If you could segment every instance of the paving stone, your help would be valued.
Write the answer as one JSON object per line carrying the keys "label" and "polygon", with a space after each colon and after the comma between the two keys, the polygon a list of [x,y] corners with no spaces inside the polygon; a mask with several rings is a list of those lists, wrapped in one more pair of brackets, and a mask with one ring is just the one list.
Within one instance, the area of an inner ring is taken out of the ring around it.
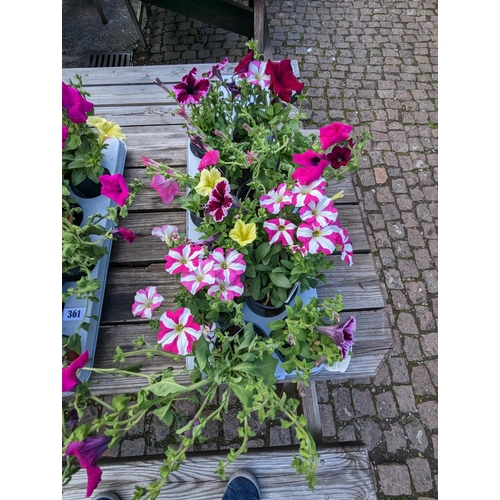
{"label": "paving stone", "polygon": [[421,335],[420,340],[422,351],[425,357],[438,356],[438,333],[430,333],[425,335]]}
{"label": "paving stone", "polygon": [[391,371],[393,383],[410,383],[410,378],[406,364],[405,359],[401,357],[391,357],[389,360],[389,364]]}
{"label": "paving stone", "polygon": [[326,381],[319,381],[315,384],[317,399],[319,403],[325,403],[329,401],[329,395],[327,383]]}
{"label": "paving stone", "polygon": [[386,441],[387,449],[389,454],[395,453],[400,450],[404,450],[407,445],[406,437],[405,436],[405,432],[403,428],[400,424],[397,423],[390,426],[390,429],[383,432]]}
{"label": "paving stone", "polygon": [[437,359],[432,359],[434,360],[428,360],[424,363],[430,375],[432,382],[436,388],[437,386],[438,388],[438,363]]}
{"label": "paving stone", "polygon": [[390,376],[389,369],[387,363],[383,363],[380,367],[378,371],[374,380],[374,385],[377,386],[387,386],[391,385],[392,381]]}
{"label": "paving stone", "polygon": [[420,415],[420,417],[423,423],[428,429],[433,430],[438,428],[438,406],[437,401],[427,401],[429,402],[424,402],[417,405],[417,409]]}
{"label": "paving stone", "polygon": [[409,305],[407,300],[405,296],[401,291],[397,290],[393,290],[391,291],[392,299],[393,307],[394,307],[398,310],[407,310],[409,309]]}
{"label": "paving stone", "polygon": [[405,336],[403,340],[403,347],[408,361],[421,361],[423,358],[420,348],[420,345],[418,339],[413,337]]}
{"label": "paving stone", "polygon": [[232,409],[224,415],[223,424],[224,438],[226,441],[230,441],[238,437],[238,428],[240,424],[237,418],[238,410],[236,409]]}
{"label": "paving stone", "polygon": [[121,443],[120,450],[120,457],[142,456],[144,455],[145,443],[145,438],[139,438],[132,440],[126,440]]}
{"label": "paving stone", "polygon": [[407,436],[410,444],[411,448],[419,450],[421,452],[425,452],[427,448],[429,443],[423,425],[417,420],[413,420],[404,427]]}
{"label": "paving stone", "polygon": [[353,419],[354,415],[354,411],[351,400],[350,391],[348,388],[336,388],[332,390],[332,397],[334,404],[335,412],[338,419],[343,421],[347,421]]}
{"label": "paving stone", "polygon": [[438,436],[437,434],[433,434],[431,438],[432,440],[432,444],[434,452],[434,457],[437,461],[438,457]]}
{"label": "paving stone", "polygon": [[415,394],[420,396],[429,395],[435,395],[436,393],[435,389],[432,383],[430,378],[429,373],[425,366],[421,365],[412,368],[411,373],[412,386],[413,386]]}
{"label": "paving stone", "polygon": [[383,434],[377,423],[370,419],[360,423],[360,428],[361,438],[362,442],[366,445],[369,451],[371,451],[379,446],[382,441]]}
{"label": "paving stone", "polygon": [[410,313],[402,312],[397,316],[397,324],[399,329],[402,333],[407,334],[418,335],[419,332],[414,318]]}
{"label": "paving stone", "polygon": [[396,405],[393,394],[390,392],[384,392],[386,393],[379,394],[375,396],[377,411],[380,418],[395,418],[398,414]]}
{"label": "paving stone", "polygon": [[284,429],[279,426],[273,426],[270,430],[270,446],[285,446],[291,444],[290,429]]}
{"label": "paving stone", "polygon": [[415,309],[419,326],[419,331],[422,332],[431,330],[436,327],[436,323],[434,319],[433,315],[431,311],[428,307],[422,306],[416,306]]}
{"label": "paving stone", "polygon": [[377,469],[381,487],[384,494],[391,496],[411,495],[412,493],[410,474],[407,466],[394,463],[379,464]]}
{"label": "paving stone", "polygon": [[356,416],[376,415],[375,407],[373,401],[373,397],[369,389],[364,389],[364,390],[353,388],[352,391],[352,398],[354,406],[356,412]]}
{"label": "paving stone", "polygon": [[333,416],[333,412],[331,404],[318,404],[320,416],[322,433],[323,437],[334,437],[336,434],[336,429],[335,422]]}
{"label": "paving stone", "polygon": [[431,471],[429,466],[428,461],[422,458],[411,458],[407,460],[407,464],[409,468],[413,484],[417,492],[425,492],[431,490],[433,486],[432,482]]}
{"label": "paving stone", "polygon": [[415,405],[415,398],[412,386],[394,386],[393,389],[401,413],[409,413],[418,411]]}

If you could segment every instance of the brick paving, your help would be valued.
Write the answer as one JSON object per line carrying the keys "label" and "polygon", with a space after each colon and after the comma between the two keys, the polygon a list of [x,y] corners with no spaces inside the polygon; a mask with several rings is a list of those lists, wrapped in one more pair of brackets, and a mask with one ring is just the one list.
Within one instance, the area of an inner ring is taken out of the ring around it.
{"label": "brick paving", "polygon": [[[360,129],[367,126],[373,137],[355,180],[357,191],[366,212],[369,237],[394,333],[394,348],[374,379],[317,383],[317,390],[322,418],[324,441],[331,442],[361,440],[368,446],[376,477],[379,500],[387,497],[417,500],[437,498],[438,398],[437,289],[437,226],[438,204],[437,175],[438,142],[437,137],[437,1],[305,0],[266,0],[274,59],[297,59],[309,98],[307,128],[318,128],[334,120],[345,121]],[[172,64],[214,62],[226,56],[233,62],[245,55],[244,37],[193,21],[153,6],[153,14],[143,29],[151,50],[138,47],[134,54],[134,65]],[[175,428],[163,429],[151,415],[136,434],[128,436],[111,455],[126,456],[160,453],[165,446],[176,442]],[[236,416],[238,405],[234,400],[223,421],[214,423],[201,450],[226,449],[238,442]],[[256,435],[249,446],[259,447],[294,443],[294,437],[274,421],[262,426],[255,422]]]}

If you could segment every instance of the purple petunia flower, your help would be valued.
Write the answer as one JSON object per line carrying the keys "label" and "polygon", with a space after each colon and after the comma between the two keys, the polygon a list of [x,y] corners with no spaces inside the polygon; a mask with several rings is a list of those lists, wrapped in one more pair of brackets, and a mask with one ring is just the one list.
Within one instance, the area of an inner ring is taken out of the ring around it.
{"label": "purple petunia flower", "polygon": [[72,362],[69,365],[69,366],[62,369],[62,392],[72,391],[77,385],[81,383],[77,376],[77,371],[85,366],[89,358],[88,351],[86,350]]}
{"label": "purple petunia flower", "polygon": [[183,77],[181,83],[177,84],[172,87],[177,101],[181,104],[195,104],[199,103],[201,98],[205,96],[208,92],[210,84],[209,80],[205,78],[196,79],[196,68],[193,68],[188,74]]}
{"label": "purple petunia flower", "polygon": [[233,199],[231,195],[229,182],[225,179],[220,179],[215,185],[209,196],[208,205],[208,213],[213,216],[216,222],[221,222],[226,216],[233,203]]}
{"label": "purple petunia flower", "polygon": [[345,166],[349,162],[351,155],[350,149],[346,147],[336,146],[332,150],[328,155],[327,153],[327,158],[333,168],[336,169],[340,168],[341,166]]}
{"label": "purple petunia flower", "polygon": [[121,174],[115,174],[111,175],[105,174],[98,178],[101,185],[101,194],[107,197],[116,202],[119,206],[123,206],[126,202],[130,194],[127,184],[123,175]]}
{"label": "purple petunia flower", "polygon": [[75,123],[85,123],[87,120],[87,113],[90,113],[93,109],[93,103],[89,102],[80,94],[79,90],[62,82],[62,108],[66,109],[68,113],[68,118]]}
{"label": "purple petunia flower", "polygon": [[175,196],[180,193],[180,189],[178,183],[172,178],[167,179],[162,175],[158,174],[153,177],[151,184],[151,187],[155,189],[158,193],[164,204],[169,204],[174,200]]}
{"label": "purple petunia flower", "polygon": [[338,325],[324,326],[315,326],[315,329],[331,338],[340,350],[342,355],[342,359],[345,359],[349,352],[352,345],[354,344],[353,339],[353,335],[356,328],[356,320],[352,315],[346,320]]}
{"label": "purple petunia flower", "polygon": [[79,442],[71,442],[66,449],[66,455],[72,455],[76,457],[81,467],[87,470],[87,483],[86,498],[90,497],[101,481],[102,471],[97,465],[97,461],[103,453],[107,450],[108,446],[112,439],[106,436],[100,436],[96,437],[88,437]]}

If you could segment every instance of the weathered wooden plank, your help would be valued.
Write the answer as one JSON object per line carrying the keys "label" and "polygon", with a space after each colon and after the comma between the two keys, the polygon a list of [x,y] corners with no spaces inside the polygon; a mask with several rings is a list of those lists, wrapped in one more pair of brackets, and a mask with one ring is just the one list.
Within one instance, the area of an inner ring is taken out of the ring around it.
{"label": "weathered wooden plank", "polygon": [[187,121],[183,118],[172,113],[177,109],[177,105],[151,104],[146,103],[135,106],[111,106],[107,104],[101,107],[95,106],[95,114],[104,118],[109,121],[112,121],[119,124],[125,133],[129,133],[126,127],[133,126],[181,126]]}
{"label": "weathered wooden plank", "polygon": [[[376,500],[374,476],[365,445],[335,446],[318,446],[320,457],[317,472],[317,485],[314,491],[309,490],[304,476],[298,475],[291,464],[293,456],[298,454],[298,447],[267,448],[258,450],[252,449],[226,468],[227,479],[236,471],[242,469],[251,472],[257,479],[262,498],[268,500],[326,500],[340,500],[353,499]],[[196,500],[221,499],[227,483],[214,473],[220,459],[225,459],[226,454],[222,452],[189,454],[177,472],[173,472],[157,499]],[[123,500],[132,500],[135,485],[145,486],[158,478],[158,471],[162,464],[160,459],[113,460],[109,462],[103,459],[98,463],[103,472],[97,492],[113,491]],[[87,476],[83,469],[73,476],[72,481],[63,488],[62,495],[63,500],[82,500],[85,495]]]}

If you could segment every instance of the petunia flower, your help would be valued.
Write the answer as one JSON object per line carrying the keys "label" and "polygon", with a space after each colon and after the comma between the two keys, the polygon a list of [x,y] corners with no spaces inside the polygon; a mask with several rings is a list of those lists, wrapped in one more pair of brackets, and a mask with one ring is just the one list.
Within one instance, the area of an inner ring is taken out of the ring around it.
{"label": "petunia flower", "polygon": [[210,259],[198,260],[198,266],[189,272],[182,273],[180,280],[180,282],[193,296],[204,287],[213,284],[215,280],[215,274],[213,270],[213,261]]}
{"label": "petunia flower", "polygon": [[248,71],[249,65],[254,59],[254,53],[252,49],[240,62],[239,62],[234,71],[234,73],[239,75],[241,77],[246,77],[246,75]]}
{"label": "petunia flower", "polygon": [[247,75],[247,81],[252,84],[259,85],[263,89],[269,87],[271,81],[270,77],[266,73],[266,69],[267,63],[260,61],[254,60],[249,63]]}
{"label": "petunia flower", "polygon": [[64,149],[65,145],[65,141],[67,140],[69,133],[68,128],[64,125],[62,125],[62,149]]}
{"label": "petunia flower", "polygon": [[229,232],[229,237],[234,241],[240,244],[242,247],[253,242],[256,238],[256,226],[253,222],[246,224],[240,219],[238,219],[235,224],[234,228]]}
{"label": "petunia flower", "polygon": [[334,144],[339,143],[346,139],[348,139],[353,127],[349,125],[338,122],[334,122],[331,124],[326,126],[319,129],[319,137],[321,146],[324,151]]}
{"label": "petunia flower", "polygon": [[160,227],[155,227],[152,231],[152,235],[157,237],[164,241],[168,246],[172,246],[173,243],[177,240],[179,236],[178,234],[178,230],[177,226],[169,225],[168,224]]}
{"label": "petunia flower", "polygon": [[176,354],[186,355],[193,351],[193,342],[197,340],[202,334],[200,325],[194,321],[194,318],[189,308],[180,308],[175,311],[167,311],[160,317],[160,331],[158,334],[158,343],[161,344],[164,350]]}
{"label": "petunia flower", "polygon": [[99,134],[98,140],[99,144],[103,144],[104,141],[109,138],[125,139],[127,137],[121,132],[121,127],[117,124],[100,117],[95,116],[91,116],[87,118],[87,124],[88,124],[94,127],[98,130]]}
{"label": "petunia flower", "polygon": [[196,268],[198,264],[198,260],[203,257],[204,253],[203,249],[201,246],[190,244],[181,244],[180,246],[170,249],[168,253],[165,257],[166,261],[165,270],[171,274],[175,274],[189,272]]}
{"label": "petunia flower", "polygon": [[211,79],[214,76],[220,80],[223,81],[221,73],[221,70],[226,66],[229,61],[229,60],[226,56],[221,62],[216,64],[207,72],[201,75],[205,78]]}
{"label": "petunia flower", "polygon": [[176,100],[181,104],[196,104],[200,102],[200,99],[204,97],[209,91],[210,83],[208,79],[204,78],[196,79],[195,75],[197,71],[194,67],[188,74],[183,77],[181,83],[177,84],[172,87]]}
{"label": "petunia flower", "polygon": [[292,154],[293,161],[300,166],[292,174],[293,179],[302,184],[309,184],[317,180],[322,176],[324,171],[330,164],[325,154],[316,152],[312,150],[308,150],[303,153],[297,154]]}
{"label": "petunia flower", "polygon": [[271,189],[268,193],[261,196],[259,200],[261,206],[269,212],[273,214],[277,214],[285,205],[292,205],[292,192],[287,189],[286,183],[282,183],[275,189]]}
{"label": "petunia flower", "polygon": [[112,234],[116,236],[122,237],[128,244],[132,244],[133,242],[137,237],[137,235],[130,230],[122,227],[118,228],[113,228],[111,231]]}
{"label": "petunia flower", "polygon": [[161,165],[160,163],[148,157],[142,156],[141,158],[143,165],[147,167],[147,166],[160,167]]}
{"label": "petunia flower", "polygon": [[291,102],[292,91],[296,93],[301,92],[305,84],[300,82],[293,73],[290,59],[285,59],[280,61],[275,62],[268,60],[266,67],[266,74],[270,75],[270,89],[281,99],[286,102]]}
{"label": "petunia flower", "polygon": [[244,290],[243,284],[238,280],[233,282],[229,282],[225,280],[220,278],[216,278],[214,284],[210,286],[207,292],[210,296],[215,296],[218,291],[222,300],[229,301],[233,300],[235,297],[239,297],[243,294]]}
{"label": "petunia flower", "polygon": [[351,316],[343,322],[337,325],[325,326],[314,326],[315,329],[331,338],[341,352],[342,359],[345,359],[354,343],[353,339],[356,328],[356,319],[352,316]]}
{"label": "petunia flower", "polygon": [[126,181],[123,175],[118,173],[118,174],[109,175],[107,174],[101,175],[98,179],[101,184],[101,194],[107,197],[116,202],[119,206],[123,206],[126,202],[130,194]]}
{"label": "petunia flower", "polygon": [[302,242],[307,251],[311,254],[322,253],[329,255],[335,250],[335,228],[331,225],[324,227],[306,224],[305,223],[298,226],[297,235],[298,240]]}
{"label": "petunia flower", "polygon": [[170,178],[166,179],[163,175],[158,174],[153,177],[151,184],[151,187],[155,189],[158,193],[161,199],[164,204],[169,204],[174,200],[175,196],[180,193],[180,189],[178,184],[175,180]]}
{"label": "petunia flower", "polygon": [[218,247],[211,252],[210,257],[214,263],[213,269],[216,276],[217,277],[225,281],[230,283],[236,280],[238,276],[244,273],[246,269],[246,263],[242,254],[233,249],[228,249],[226,255],[224,252],[224,248]]}
{"label": "petunia flower", "polygon": [[319,201],[320,198],[324,196],[325,192],[326,182],[324,178],[320,178],[308,184],[304,184],[298,183],[292,188],[292,204],[297,207],[301,207],[307,204],[311,201]]}
{"label": "petunia flower", "polygon": [[88,350],[86,350],[72,362],[66,367],[62,369],[62,392],[66,392],[71,391],[81,382],[77,377],[77,371],[85,366],[87,362],[89,357]]}
{"label": "petunia flower", "polygon": [[156,287],[152,286],[149,286],[144,289],[139,289],[136,293],[132,307],[132,314],[135,316],[139,316],[143,318],[152,319],[152,310],[159,307],[164,299],[157,291]]}
{"label": "petunia flower", "polygon": [[112,439],[111,437],[103,436],[96,437],[87,437],[82,441],[69,443],[66,449],[66,455],[71,455],[76,456],[81,468],[86,469],[87,473],[87,483],[86,498],[90,497],[101,481],[102,471],[97,465],[97,462],[101,455],[107,450],[108,446]]}
{"label": "petunia flower", "polygon": [[351,151],[348,147],[335,146],[329,154],[327,154],[327,158],[333,168],[337,169],[348,164],[351,156]]}
{"label": "petunia flower", "polygon": [[215,185],[209,196],[208,203],[207,205],[209,214],[212,215],[216,222],[221,222],[227,215],[229,210],[233,204],[233,199],[231,195],[229,182],[222,177]]}
{"label": "petunia flower", "polygon": [[216,184],[219,180],[224,179],[221,174],[216,168],[213,168],[208,170],[206,169],[201,171],[200,180],[198,184],[194,188],[196,192],[202,196],[209,196]]}
{"label": "petunia flower", "polygon": [[210,166],[212,166],[216,165],[219,160],[220,154],[221,153],[217,150],[208,150],[204,155],[201,159],[201,160],[198,166],[198,171],[201,171]]}
{"label": "petunia flower", "polygon": [[247,160],[250,166],[251,165],[252,165],[254,157],[255,158],[257,158],[258,154],[259,153],[253,152],[252,152],[249,150],[246,151],[247,156]]}
{"label": "petunia flower", "polygon": [[351,267],[353,263],[353,249],[352,244],[348,236],[348,231],[344,228],[340,228],[340,230],[335,233],[335,238],[336,248],[341,251],[341,259],[345,262]]}
{"label": "petunia flower", "polygon": [[87,113],[90,113],[93,109],[93,103],[87,100],[80,94],[79,90],[62,82],[62,108],[67,109],[68,117],[73,123],[85,123],[87,120]]}
{"label": "petunia flower", "polygon": [[308,224],[323,226],[325,226],[336,221],[338,216],[338,211],[334,206],[332,199],[324,195],[318,202],[312,200],[299,211],[301,219]]}
{"label": "petunia flower", "polygon": [[263,225],[269,237],[269,242],[271,245],[277,243],[281,243],[283,246],[292,245],[294,244],[294,232],[297,226],[291,222],[282,218],[277,218],[270,220],[266,221]]}

